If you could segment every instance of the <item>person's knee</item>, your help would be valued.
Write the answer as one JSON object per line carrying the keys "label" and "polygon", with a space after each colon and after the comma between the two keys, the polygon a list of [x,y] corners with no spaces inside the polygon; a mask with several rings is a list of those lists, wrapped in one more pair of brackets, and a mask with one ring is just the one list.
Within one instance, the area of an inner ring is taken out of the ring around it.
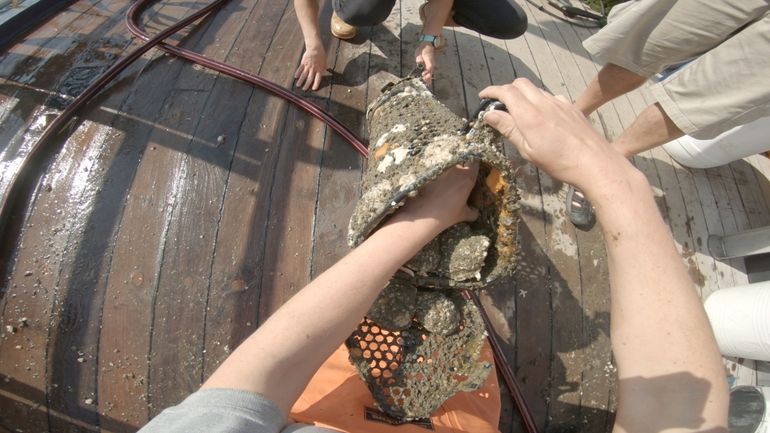
{"label": "person's knee", "polygon": [[515,2],[509,1],[506,7],[499,7],[500,12],[493,22],[496,34],[491,36],[501,39],[513,39],[523,35],[527,31],[528,19],[526,14],[522,8],[518,6]]}
{"label": "person's knee", "polygon": [[521,14],[520,16],[516,15],[511,17],[505,25],[501,25],[498,29],[493,29],[494,33],[490,36],[500,39],[514,39],[521,36],[526,32],[528,25],[528,20],[526,14]]}
{"label": "person's knee", "polygon": [[391,12],[395,4],[395,0],[375,1],[365,0],[367,1],[353,1],[339,2],[339,8],[334,10],[345,23],[358,27],[364,27],[377,25],[385,21]]}
{"label": "person's knee", "polygon": [[465,5],[465,4],[455,10],[455,21],[459,24],[467,28],[477,31],[482,34],[499,39],[513,39],[523,35],[527,29],[528,23],[527,14],[512,0],[507,1],[498,1],[487,4],[486,8],[474,8],[472,4]]}

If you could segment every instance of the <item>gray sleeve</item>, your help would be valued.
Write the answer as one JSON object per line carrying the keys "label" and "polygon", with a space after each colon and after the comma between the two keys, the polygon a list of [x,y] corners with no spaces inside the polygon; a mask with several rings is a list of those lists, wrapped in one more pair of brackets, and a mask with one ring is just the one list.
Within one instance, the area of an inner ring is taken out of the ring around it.
{"label": "gray sleeve", "polygon": [[274,403],[261,395],[247,391],[227,389],[204,389],[193,393],[178,405],[165,410],[153,419],[138,432],[143,433],[238,433],[242,432],[255,433],[279,433],[286,423],[286,417]]}

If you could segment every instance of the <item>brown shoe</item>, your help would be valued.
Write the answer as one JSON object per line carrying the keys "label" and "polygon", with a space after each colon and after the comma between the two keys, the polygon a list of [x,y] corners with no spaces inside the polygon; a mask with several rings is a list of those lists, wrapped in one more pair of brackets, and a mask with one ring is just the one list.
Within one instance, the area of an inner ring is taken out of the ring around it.
{"label": "brown shoe", "polygon": [[[426,13],[425,8],[430,4],[427,1],[421,5],[418,10],[419,18],[424,26],[426,19]],[[444,25],[446,27],[456,27],[457,23],[453,20],[452,16],[455,11],[451,11],[450,15],[448,16]]]}
{"label": "brown shoe", "polygon": [[348,40],[353,38],[357,35],[357,31],[356,27],[349,24],[345,22],[334,12],[333,13],[330,26],[332,35],[333,35],[339,39],[344,40]]}

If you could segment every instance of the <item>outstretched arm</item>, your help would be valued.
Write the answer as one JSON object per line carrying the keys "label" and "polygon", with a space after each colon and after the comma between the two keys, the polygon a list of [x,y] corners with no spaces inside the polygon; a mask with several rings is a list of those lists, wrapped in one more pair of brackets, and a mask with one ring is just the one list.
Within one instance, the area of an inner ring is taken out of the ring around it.
{"label": "outstretched arm", "polygon": [[295,72],[296,86],[302,88],[306,91],[310,89],[316,90],[320,87],[321,79],[327,69],[326,53],[321,39],[318,22],[319,6],[319,0],[294,0],[294,5],[298,20],[303,34],[305,46],[305,50],[299,66]]}
{"label": "outstretched arm", "polygon": [[476,212],[467,207],[466,202],[476,176],[476,168],[454,168],[421,190],[419,198],[412,199],[381,228],[354,250],[304,288],[279,309],[256,331],[230,355],[203,386],[203,388],[232,388],[260,393],[275,402],[286,414],[318,368],[354,329],[393,274],[426,244],[443,230],[460,221],[476,219]]}
{"label": "outstretched arm", "polygon": [[564,97],[555,97],[537,88],[528,81],[521,78],[506,86],[492,86],[481,92],[480,97],[500,100],[508,107],[509,113],[499,111],[486,114],[485,121],[508,137],[524,157],[554,177],[580,188],[594,204],[603,232],[608,254],[612,302],[611,313],[611,338],[619,375],[619,404],[614,432],[691,431],[726,431],[728,398],[727,385],[720,357],[709,322],[669,231],[659,213],[646,178],[592,128],[583,115]]}

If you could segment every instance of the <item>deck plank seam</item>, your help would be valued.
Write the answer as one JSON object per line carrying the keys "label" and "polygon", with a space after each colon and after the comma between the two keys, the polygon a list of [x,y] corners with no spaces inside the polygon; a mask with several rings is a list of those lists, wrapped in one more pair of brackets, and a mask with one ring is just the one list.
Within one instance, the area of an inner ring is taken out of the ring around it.
{"label": "deck plank seam", "polygon": [[[223,183],[219,200],[219,208],[217,214],[217,220],[212,241],[213,245],[208,260],[208,272],[207,279],[206,296],[203,308],[203,322],[201,342],[201,356],[200,383],[204,383],[206,370],[205,369],[207,354],[206,350],[207,336],[206,332],[207,328],[206,324],[208,319],[209,303],[211,295],[212,278],[217,250],[216,246],[223,217],[225,205],[225,199],[227,192],[227,185],[232,174],[232,167],[236,157],[237,142],[233,145],[226,171],[227,175]],[[242,21],[240,28],[233,38],[233,43],[222,58],[227,59],[232,55],[236,45],[244,31],[248,19],[262,2],[262,0],[254,2],[250,2],[251,8],[246,13],[247,19]],[[211,89],[203,105],[207,105],[209,101],[223,82],[237,82],[233,78],[217,72],[214,79]],[[242,110],[238,131],[243,126],[247,116],[247,110]],[[194,137],[198,135],[198,126],[192,136]],[[250,100],[255,90],[251,88],[251,94],[248,99]],[[222,11],[215,11],[212,15]]]}
{"label": "deck plank seam", "polygon": [[[151,412],[154,405],[154,393],[150,390],[153,383],[153,362],[154,352],[153,348],[156,338],[155,328],[157,316],[158,298],[164,273],[169,272],[165,265],[166,250],[169,240],[168,236],[178,203],[178,196],[181,186],[180,182],[175,182],[170,193],[166,197],[167,208],[164,227],[159,238],[161,241],[159,247],[156,264],[157,274],[152,288],[151,313],[149,317],[149,334],[148,343],[146,381],[145,386],[147,407]],[[193,46],[200,42],[204,36],[206,32],[195,32],[185,41]],[[169,91],[164,99],[162,112],[167,111],[171,105],[166,102],[179,93]],[[189,167],[185,162],[184,156],[180,162],[180,173],[182,178],[186,178]],[[188,147],[193,138],[191,136],[186,146]],[[203,1],[199,0],[194,3],[203,4]],[[153,135],[151,130],[148,139]],[[180,76],[184,68],[180,68]]]}
{"label": "deck plank seam", "polygon": [[[102,417],[98,410],[100,400],[99,385],[100,371],[99,367],[100,363],[100,356],[99,358],[102,332],[98,332],[94,344],[93,361],[96,367],[94,369],[94,386],[93,390],[94,400],[96,407],[96,425],[101,431],[101,425]],[[120,230],[120,222],[123,216],[124,207],[120,208],[115,217],[116,224],[113,226],[112,234],[109,239],[109,252],[106,252],[105,257],[106,261],[103,266],[103,269],[111,270],[115,249],[117,246],[117,237]],[[98,328],[101,330],[104,316],[104,306],[106,302],[108,290],[109,275],[104,277],[104,283],[100,285],[104,292],[98,310]],[[137,40],[130,39],[128,44],[123,52],[124,54],[135,46],[139,46],[141,42]],[[116,111],[107,127],[108,129],[112,129],[118,116],[121,111]],[[119,107],[124,107],[130,99],[131,93],[127,92]],[[134,64],[144,61],[144,57],[134,62]],[[142,65],[142,70],[149,62],[149,60]],[[120,61],[116,55],[115,62]],[[160,13],[160,9],[154,14]],[[104,91],[109,92],[109,88]]]}
{"label": "deck plank seam", "polygon": [[[52,418],[51,408],[53,405],[52,395],[50,391],[50,387],[51,371],[48,370],[51,364],[49,359],[52,348],[52,344],[55,345],[54,339],[52,335],[59,328],[54,326],[57,322],[57,312],[66,307],[59,299],[61,296],[58,290],[53,290],[53,294],[49,303],[50,307],[49,310],[48,328],[44,344],[43,357],[44,362],[43,371],[44,382],[46,383],[45,389],[40,391],[44,393],[46,401],[45,415],[47,419],[47,423],[49,430],[54,423]],[[58,262],[58,271],[54,281],[54,289],[61,286],[64,275],[67,270],[67,265],[63,257]],[[34,209],[38,203],[39,194],[34,194],[28,209]],[[65,242],[67,246],[73,244],[72,238],[77,235],[69,230]],[[90,126],[82,119],[78,124],[77,128],[90,128]],[[131,46],[130,39],[123,47],[124,52]],[[41,178],[39,185],[43,185],[47,175]],[[87,192],[83,189],[81,189],[78,199]],[[107,20],[101,26],[107,27],[111,21]],[[66,206],[68,210],[74,211],[76,209]],[[58,138],[61,140],[69,140],[69,137],[65,138]],[[112,61],[118,61],[117,57]],[[58,82],[61,83],[62,76]],[[54,163],[53,159],[49,165]],[[110,30],[105,30],[106,34]],[[27,214],[31,215],[32,211]],[[50,96],[47,100],[51,100]]]}
{"label": "deck plank seam", "polygon": [[[548,50],[549,56],[556,66],[555,70],[550,72],[556,79],[560,81],[560,89],[566,92],[568,98],[572,99],[572,95],[566,78],[558,61],[559,57],[554,52],[552,42],[544,32],[552,27],[546,23],[543,18],[537,16],[528,3],[524,5],[530,10],[530,15],[538,25],[539,34]],[[577,287],[573,288],[580,292],[581,297],[583,292],[581,284],[582,276],[580,270],[580,252],[574,228],[568,222],[568,227],[561,227],[566,230],[562,233],[573,240],[576,248],[577,274],[578,272]],[[551,351],[552,363],[560,361],[558,356],[560,343],[557,338],[551,338]],[[553,279],[556,277],[564,279],[557,268],[549,267],[549,274],[552,282],[551,286],[553,291]],[[552,240],[553,233],[560,231],[555,227],[551,227],[547,226],[546,234],[547,238]],[[578,384],[578,389],[576,397],[578,407],[582,407],[582,399],[581,384]],[[556,315],[551,315],[551,323],[552,333],[556,328]],[[554,297],[552,295],[551,302],[551,311],[555,311]],[[548,413],[551,414],[552,406],[549,401]],[[552,93],[557,93],[555,89],[547,89]],[[567,367],[565,362],[565,376],[567,373]],[[549,244],[548,249],[552,250],[553,246]],[[568,290],[569,286],[561,289],[562,290]],[[583,306],[581,303],[580,307],[582,311]],[[570,282],[565,281],[568,286]],[[581,316],[581,327],[583,319]],[[565,380],[570,380],[566,376]],[[583,374],[581,370],[581,379]],[[573,60],[570,55],[569,59]],[[552,28],[549,32],[553,32]],[[574,295],[574,291],[570,290]]]}

